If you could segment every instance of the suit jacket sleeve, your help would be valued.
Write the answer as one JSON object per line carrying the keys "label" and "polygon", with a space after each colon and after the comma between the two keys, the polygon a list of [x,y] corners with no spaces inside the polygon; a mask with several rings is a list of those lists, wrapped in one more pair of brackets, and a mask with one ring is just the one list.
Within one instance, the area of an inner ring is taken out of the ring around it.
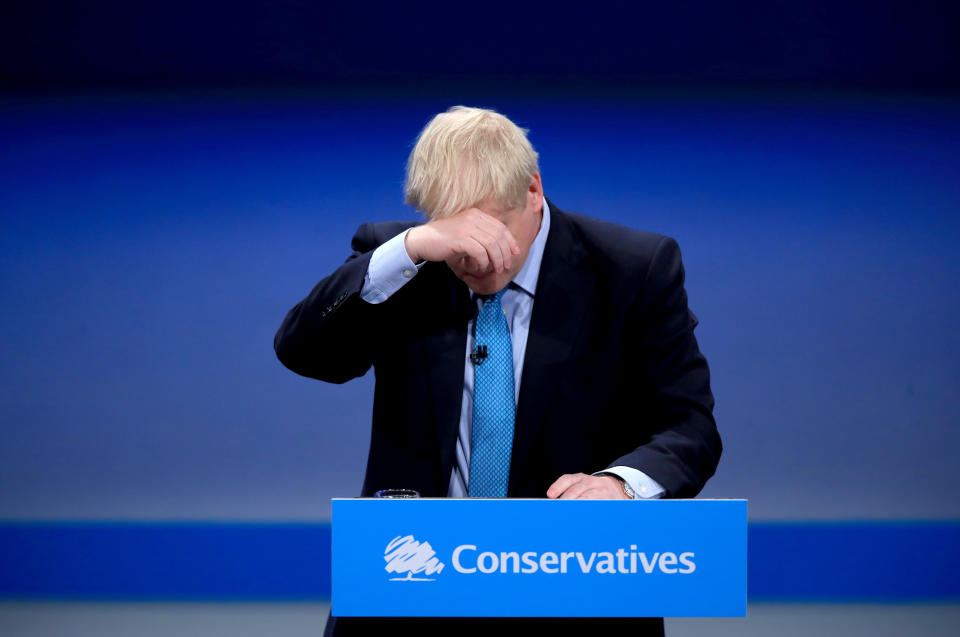
{"label": "suit jacket sleeve", "polygon": [[399,222],[361,225],[352,241],[353,252],[343,265],[316,285],[309,295],[288,312],[274,339],[274,347],[279,360],[289,369],[301,375],[333,383],[341,383],[365,374],[373,362],[373,352],[376,351],[378,330],[373,328],[384,307],[364,302],[360,296],[369,262],[375,248],[414,224]]}
{"label": "suit jacket sleeve", "polygon": [[646,420],[651,426],[649,440],[631,452],[611,462],[609,466],[628,465],[643,471],[662,485],[670,497],[693,497],[702,489],[707,479],[712,476],[718,463],[722,447],[712,412],[714,402],[710,387],[707,362],[699,350],[693,331],[698,322],[688,308],[684,282],[684,272],[679,247],[673,239],[663,236],[655,251],[639,296],[631,313],[634,326],[630,345],[636,362],[637,386],[645,388],[638,397],[638,408],[648,412]]}

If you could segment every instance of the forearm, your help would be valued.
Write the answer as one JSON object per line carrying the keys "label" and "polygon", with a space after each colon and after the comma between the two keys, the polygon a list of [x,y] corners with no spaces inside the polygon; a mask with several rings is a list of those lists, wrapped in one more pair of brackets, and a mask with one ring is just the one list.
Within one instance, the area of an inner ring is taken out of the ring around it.
{"label": "forearm", "polygon": [[684,422],[676,424],[654,435],[649,442],[610,462],[612,467],[622,465],[640,470],[664,489],[663,497],[683,498],[696,496],[716,470],[722,448],[721,442],[712,419],[701,419],[693,417]]}

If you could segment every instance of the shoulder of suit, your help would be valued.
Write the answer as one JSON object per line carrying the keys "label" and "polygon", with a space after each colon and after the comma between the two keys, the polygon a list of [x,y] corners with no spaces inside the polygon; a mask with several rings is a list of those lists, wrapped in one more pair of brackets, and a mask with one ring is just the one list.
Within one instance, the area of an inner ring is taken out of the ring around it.
{"label": "shoulder of suit", "polygon": [[633,262],[642,267],[654,257],[657,251],[665,245],[677,245],[672,238],[661,234],[639,230],[615,223],[594,218],[578,213],[557,210],[556,212],[567,219],[587,253],[603,259],[616,262],[622,266]]}
{"label": "shoulder of suit", "polygon": [[366,252],[375,248],[408,229],[422,223],[422,221],[409,220],[405,221],[368,222],[361,225],[356,232],[352,240],[352,246],[355,251]]}

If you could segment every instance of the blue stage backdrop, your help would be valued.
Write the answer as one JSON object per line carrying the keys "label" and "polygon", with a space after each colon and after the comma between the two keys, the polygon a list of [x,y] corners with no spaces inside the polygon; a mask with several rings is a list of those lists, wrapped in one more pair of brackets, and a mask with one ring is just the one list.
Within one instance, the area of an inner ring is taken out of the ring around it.
{"label": "blue stage backdrop", "polygon": [[[40,522],[101,521],[109,527],[96,545],[125,554],[130,544],[107,542],[114,524],[133,520],[132,530],[186,520],[229,535],[248,522],[256,532],[309,522],[322,543],[331,497],[358,493],[369,438],[372,374],[343,386],[323,385],[288,373],[273,356],[272,337],[286,311],[348,255],[350,235],[362,221],[416,217],[402,202],[403,166],[415,135],[432,114],[458,102],[496,108],[527,128],[539,153],[546,193],[559,207],[676,237],[683,251],[691,306],[701,322],[697,333],[712,370],[724,457],[704,496],[749,498],[753,541],[771,550],[750,571],[772,598],[804,597],[805,582],[774,566],[781,531],[804,556],[843,546],[852,537],[878,537],[878,548],[931,540],[929,519],[955,551],[960,479],[957,380],[960,376],[960,337],[954,323],[960,307],[960,108],[957,99],[796,93],[608,93],[455,91],[425,88],[421,93],[177,94],[84,98],[11,98],[0,102],[0,363],[0,514],[5,538]],[[903,597],[958,597],[955,585],[937,588],[919,575],[901,578]],[[275,596],[324,595],[322,584],[308,583]],[[830,522],[825,535],[805,531],[811,521]],[[178,596],[133,586],[129,595]],[[840,581],[837,598],[856,599],[856,593]],[[0,596],[28,592],[7,580]],[[18,559],[5,540],[4,565]],[[181,597],[196,598],[188,581]]]}

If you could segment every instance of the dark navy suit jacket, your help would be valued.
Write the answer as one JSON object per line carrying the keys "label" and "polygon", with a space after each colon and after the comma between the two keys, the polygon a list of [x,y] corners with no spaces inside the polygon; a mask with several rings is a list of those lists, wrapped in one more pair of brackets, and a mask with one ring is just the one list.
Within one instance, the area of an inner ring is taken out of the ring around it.
{"label": "dark navy suit jacket", "polygon": [[[688,310],[680,252],[675,240],[562,211],[550,203],[551,223],[538,280],[517,409],[508,495],[512,497],[544,497],[548,486],[563,473],[592,473],[617,464],[635,467],[659,482],[670,497],[694,497],[715,470],[722,447],[713,419],[708,367],[694,336],[695,316]],[[275,349],[282,363],[298,374],[340,384],[375,368],[376,380],[371,443],[362,495],[384,488],[412,488],[427,496],[446,496],[453,463],[459,423],[467,324],[471,310],[469,290],[444,263],[427,263],[413,279],[381,305],[367,304],[359,295],[373,249],[415,223],[389,222],[362,225],[353,239],[351,257],[289,312],[275,338]]]}

